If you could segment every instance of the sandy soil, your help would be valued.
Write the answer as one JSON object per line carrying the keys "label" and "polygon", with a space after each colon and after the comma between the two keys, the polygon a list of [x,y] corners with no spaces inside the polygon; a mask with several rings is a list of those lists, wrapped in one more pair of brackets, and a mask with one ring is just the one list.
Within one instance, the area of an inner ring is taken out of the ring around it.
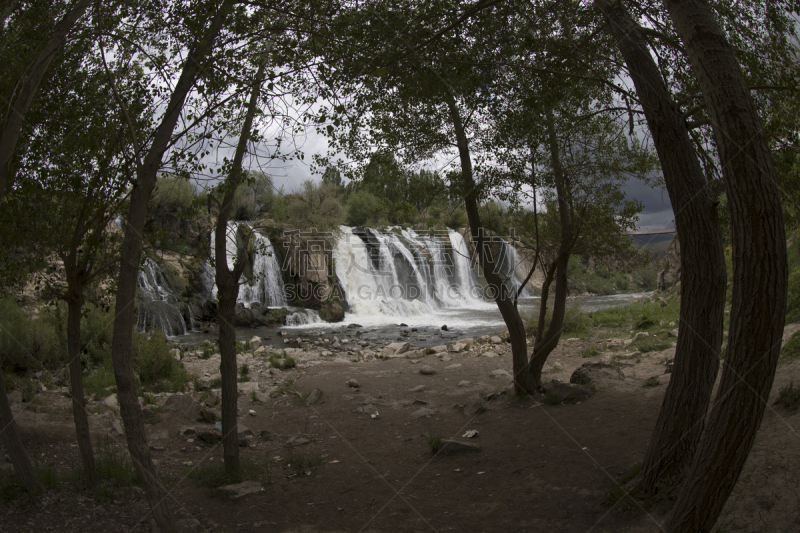
{"label": "sandy soil", "polygon": [[[240,423],[252,430],[241,456],[259,462],[270,461],[270,482],[259,492],[234,500],[219,497],[210,488],[198,486],[186,476],[193,468],[222,460],[221,448],[180,432],[186,428],[212,432],[213,425],[189,420],[180,412],[157,409],[156,422],[145,427],[160,473],[167,476],[170,503],[184,529],[191,531],[360,532],[397,531],[460,531],[635,532],[657,531],[665,516],[601,503],[615,479],[642,458],[668,381],[664,364],[674,350],[640,354],[626,348],[584,359],[581,354],[588,347],[610,343],[599,330],[589,339],[564,339],[546,366],[545,380],[569,381],[572,371],[587,361],[615,360],[625,377],[597,380],[595,395],[580,403],[552,405],[532,398],[520,399],[506,392],[509,379],[496,369],[511,372],[510,345],[476,344],[464,352],[431,354],[413,350],[400,357],[353,362],[358,353],[325,348],[325,356],[311,338],[293,344],[308,347],[291,354],[300,364],[291,370],[270,369],[265,355],[241,356],[260,394],[240,394]],[[800,361],[780,366],[762,428],[742,476],[719,521],[717,531],[800,531],[800,416],[774,404],[779,388],[800,377]],[[66,483],[33,502],[20,497],[0,505],[0,531],[148,531],[152,528],[141,489],[135,488],[105,499]],[[79,463],[68,399],[59,392],[42,392],[36,401],[13,405],[25,443],[37,460],[64,471]],[[91,427],[98,440],[108,436],[124,450],[124,438],[114,428],[116,413],[92,405]],[[481,450],[433,456],[427,443],[431,435],[477,445]],[[218,370],[218,360],[186,355],[183,363],[202,380],[211,381]],[[317,459],[323,465],[299,472],[283,463],[288,457]],[[323,393],[318,403],[306,405],[302,397],[317,388]],[[484,413],[465,414],[479,399],[487,397]],[[293,448],[286,443],[297,436],[309,441]],[[645,388],[645,380],[657,375],[660,385]],[[432,409],[432,415],[414,418],[419,409]],[[432,367],[434,375],[420,375],[422,366]],[[461,437],[469,430],[478,430],[474,438]],[[357,389],[346,384],[353,378],[359,382]],[[208,394],[193,393],[204,402]],[[355,337],[355,329],[341,335]]]}

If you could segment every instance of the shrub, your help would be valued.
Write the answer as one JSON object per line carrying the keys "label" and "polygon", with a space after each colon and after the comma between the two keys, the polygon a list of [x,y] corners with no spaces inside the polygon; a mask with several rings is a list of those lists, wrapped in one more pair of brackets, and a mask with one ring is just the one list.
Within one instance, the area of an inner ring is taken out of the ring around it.
{"label": "shrub", "polygon": [[64,351],[56,329],[56,321],[53,314],[46,311],[41,313],[40,317],[32,319],[17,305],[13,298],[8,297],[0,300],[0,352],[4,369],[11,372],[23,373],[44,369],[54,369],[60,367],[64,357]]}
{"label": "shrub", "polygon": [[792,360],[800,356],[800,331],[794,333],[787,343],[783,345],[781,349],[780,356],[782,360],[787,361]]}
{"label": "shrub", "polygon": [[374,222],[377,215],[381,208],[379,199],[367,191],[357,191],[350,196],[347,206],[347,224],[353,226],[360,226],[367,225],[370,221]]}
{"label": "shrub", "polygon": [[592,346],[587,348],[582,351],[582,357],[585,358],[593,357],[599,354],[600,350],[596,347]]}
{"label": "shrub", "polygon": [[793,380],[790,384],[784,387],[779,390],[779,397],[775,404],[782,405],[794,412],[800,408],[800,387],[794,389]]}
{"label": "shrub", "polygon": [[426,442],[428,446],[431,453],[436,453],[441,445],[442,438],[441,434],[434,434],[432,433],[426,436]]}
{"label": "shrub", "polygon": [[157,329],[153,334],[149,335],[135,332],[133,342],[133,354],[134,369],[137,373],[142,386],[149,390],[157,392],[179,392],[190,378],[188,374],[181,363],[174,358],[170,352],[165,335]]}
{"label": "shrub", "polygon": [[644,384],[643,387],[655,387],[661,385],[657,376],[654,376],[647,379]]}

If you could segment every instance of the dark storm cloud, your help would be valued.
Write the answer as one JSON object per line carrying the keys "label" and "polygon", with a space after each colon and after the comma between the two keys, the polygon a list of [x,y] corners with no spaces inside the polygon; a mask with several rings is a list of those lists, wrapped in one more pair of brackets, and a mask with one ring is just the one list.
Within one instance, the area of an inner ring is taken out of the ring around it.
{"label": "dark storm cloud", "polygon": [[627,198],[640,200],[644,207],[642,212],[639,218],[638,229],[662,229],[674,227],[674,216],[668,194],[665,189],[659,187],[653,188],[642,180],[634,179],[630,179],[624,188]]}

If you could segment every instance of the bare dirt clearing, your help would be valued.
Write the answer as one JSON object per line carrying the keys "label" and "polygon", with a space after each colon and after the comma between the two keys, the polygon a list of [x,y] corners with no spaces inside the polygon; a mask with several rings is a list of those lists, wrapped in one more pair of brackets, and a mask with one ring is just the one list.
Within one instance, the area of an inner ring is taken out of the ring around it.
{"label": "bare dirt clearing", "polygon": [[[545,378],[568,382],[573,371],[584,363],[615,360],[625,377],[606,376],[595,381],[596,394],[581,402],[549,405],[545,399],[517,398],[506,392],[511,368],[509,344],[477,344],[464,351],[429,354],[416,350],[392,359],[352,362],[313,350],[293,352],[299,366],[286,371],[270,370],[267,356],[240,357],[240,363],[248,364],[253,391],[240,394],[240,422],[251,431],[243,435],[242,457],[269,466],[264,489],[238,499],[227,499],[189,479],[189,473],[221,462],[222,448],[204,441],[213,439],[214,425],[188,419],[183,413],[155,407],[155,422],[146,426],[152,453],[170,491],[171,503],[184,529],[195,531],[337,532],[342,531],[519,531],[632,532],[657,530],[664,516],[602,505],[613,480],[641,460],[656,419],[667,380],[664,361],[672,357],[673,349],[641,353],[625,346],[614,352],[602,350],[617,342],[596,331],[593,338],[564,340],[548,361]],[[780,365],[762,428],[748,463],[717,527],[718,531],[797,531],[800,527],[800,416],[774,404],[779,389],[793,379],[800,382],[800,361]],[[103,497],[70,482],[63,482],[32,503],[22,495],[2,504],[1,531],[75,531],[150,530],[151,525],[141,489],[116,489]],[[69,400],[60,393],[44,391],[32,402],[13,405],[25,442],[38,461],[64,472],[79,465]],[[89,418],[98,441],[108,436],[124,450],[125,439],[114,429],[115,411],[103,408]],[[429,444],[434,437],[478,445],[480,449],[433,456]],[[200,378],[213,381],[216,360],[185,357],[186,368]],[[205,409],[214,410],[213,392],[193,393]],[[320,400],[308,406],[304,398],[316,388],[323,392]],[[582,354],[594,346],[599,353],[586,359]],[[421,375],[422,366],[431,367],[436,373]],[[478,430],[474,438],[463,437],[468,430]]]}

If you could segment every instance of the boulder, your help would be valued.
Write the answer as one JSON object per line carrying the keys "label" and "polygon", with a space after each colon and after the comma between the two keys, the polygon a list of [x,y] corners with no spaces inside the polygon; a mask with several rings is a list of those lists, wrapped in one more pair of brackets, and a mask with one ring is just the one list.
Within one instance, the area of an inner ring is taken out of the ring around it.
{"label": "boulder", "polygon": [[620,369],[610,364],[599,362],[587,362],[573,372],[570,378],[570,383],[580,385],[586,385],[610,380],[614,381],[618,381],[624,378],[624,375]]}
{"label": "boulder", "polygon": [[164,406],[167,409],[181,412],[190,420],[196,420],[200,414],[202,407],[192,396],[181,394],[174,394],[166,399]]}
{"label": "boulder", "polygon": [[570,403],[575,403],[586,399],[592,394],[591,391],[581,386],[566,384],[555,380],[544,386],[547,395],[553,395],[557,399],[557,403],[567,402]]}
{"label": "boulder", "polygon": [[431,367],[427,365],[425,365],[420,368],[419,373],[423,375],[432,375],[436,373],[436,371]]}
{"label": "boulder", "polygon": [[404,354],[410,350],[411,346],[409,342],[396,342],[390,344],[384,348],[381,352],[381,357],[387,357]]}
{"label": "boulder", "polygon": [[319,314],[322,319],[328,322],[338,322],[344,319],[344,310],[338,301],[325,301],[319,309]]}
{"label": "boulder", "polygon": [[315,404],[322,398],[322,392],[316,388],[311,391],[305,402],[308,407]]}
{"label": "boulder", "polygon": [[250,340],[250,347],[252,350],[256,350],[262,347],[262,341],[260,337],[258,336],[253,336]]}
{"label": "boulder", "polygon": [[493,344],[500,344],[503,342],[501,338],[500,337],[495,335],[490,338],[490,342]]}

